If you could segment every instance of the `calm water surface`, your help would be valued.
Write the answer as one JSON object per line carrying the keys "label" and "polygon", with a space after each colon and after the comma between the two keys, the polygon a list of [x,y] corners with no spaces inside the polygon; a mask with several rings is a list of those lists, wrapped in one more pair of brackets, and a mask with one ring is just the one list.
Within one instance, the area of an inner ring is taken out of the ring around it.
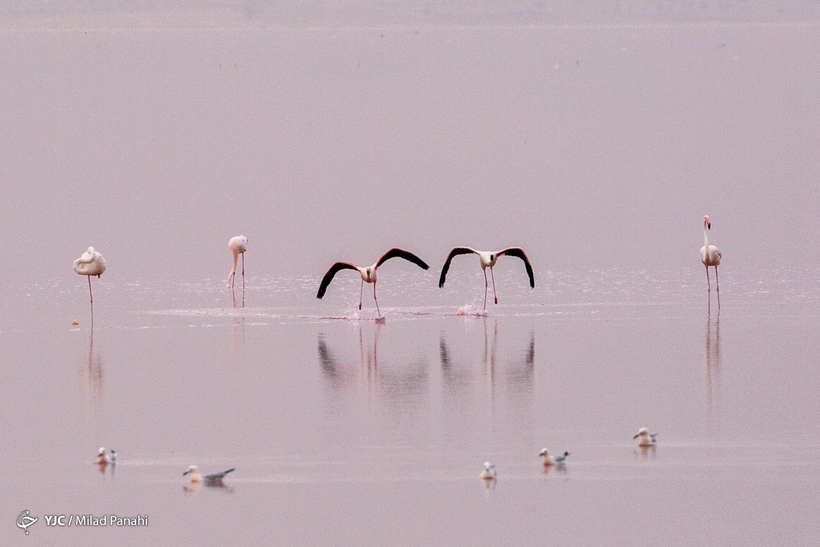
{"label": "calm water surface", "polygon": [[[32,543],[234,543],[381,544],[386,540],[406,544],[541,544],[547,536],[563,542],[753,544],[812,543],[819,530],[811,516],[820,504],[817,474],[820,457],[816,328],[820,321],[817,282],[808,298],[781,297],[770,303],[726,275],[720,318],[706,319],[702,287],[687,287],[701,271],[671,279],[680,294],[648,301],[633,301],[628,294],[653,289],[642,280],[626,290],[616,272],[597,272],[597,294],[581,304],[567,304],[556,292],[581,301],[589,287],[557,280],[553,286],[529,291],[522,271],[498,269],[503,282],[502,301],[485,317],[456,315],[482,296],[480,272],[452,277],[459,287],[441,297],[432,274],[419,275],[429,286],[409,293],[410,273],[402,289],[389,288],[386,266],[381,300],[388,319],[377,325],[371,303],[356,311],[358,281],[340,282],[327,302],[295,295],[282,307],[278,294],[287,285],[310,291],[300,280],[249,278],[244,308],[234,306],[216,277],[207,288],[187,284],[122,287],[101,280],[95,298],[95,326],[91,331],[84,283],[77,281],[60,290],[40,289],[65,303],[62,326],[42,326],[36,311],[3,329],[4,451],[3,537],[17,545],[23,534],[13,521],[25,507],[33,514],[149,515],[149,527],[129,529],[49,528],[41,521],[30,527]],[[236,466],[225,487],[187,490],[181,474],[191,462],[210,472]],[[544,472],[537,455],[542,447],[571,453],[567,467]],[[659,433],[659,446],[643,454],[633,446],[632,436],[642,424]],[[92,462],[99,444],[117,449],[120,462],[102,473]],[[499,479],[487,489],[477,477],[485,458],[498,465]],[[437,301],[436,306],[392,306],[397,301]],[[767,271],[771,287],[782,275]]]}
{"label": "calm water surface", "polygon": [[[758,23],[311,28],[135,29],[120,25],[48,30],[10,25],[0,33],[0,95],[4,124],[0,152],[3,193],[0,244],[10,266],[0,297],[0,545],[259,545],[545,545],[816,545],[820,504],[820,255],[817,251],[820,160],[819,30],[812,22]],[[458,257],[442,289],[436,287],[441,264],[453,245],[525,247],[533,262],[537,288],[529,289],[520,261],[502,258],[494,272],[500,301],[480,317],[484,280],[475,257]],[[370,286],[358,311],[359,281],[351,272],[340,272],[321,302],[314,297],[322,274],[335,259],[369,263],[393,244],[406,247],[431,263],[427,272],[396,259],[379,269],[379,302],[387,320],[377,324]],[[713,217],[712,242],[722,248],[721,313],[706,315],[706,281],[698,257],[704,213]],[[47,527],[45,515],[148,516],[147,527]],[[246,291],[232,296],[223,286],[230,266],[227,240],[240,232],[248,236]],[[89,244],[105,254],[109,270],[94,285],[93,328],[86,283],[69,268]],[[192,462],[206,473],[236,467],[223,488],[188,488],[182,474]],[[544,472],[537,453],[570,451],[567,467]],[[658,447],[641,453],[631,438],[642,425],[658,433]],[[99,445],[118,450],[118,463],[101,471],[92,463]],[[488,458],[498,466],[498,481],[487,486],[477,477]],[[14,524],[24,509],[39,519],[26,534]]]}

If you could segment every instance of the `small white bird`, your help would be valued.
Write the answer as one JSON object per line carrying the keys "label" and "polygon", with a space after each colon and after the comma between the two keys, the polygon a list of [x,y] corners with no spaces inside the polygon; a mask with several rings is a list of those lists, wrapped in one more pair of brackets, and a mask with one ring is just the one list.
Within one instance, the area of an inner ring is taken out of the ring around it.
{"label": "small white bird", "polygon": [[570,452],[565,451],[562,455],[554,456],[550,455],[547,449],[543,448],[539,454],[543,459],[543,466],[548,467],[555,465],[560,465],[565,463],[566,459]]}
{"label": "small white bird", "polygon": [[421,259],[408,251],[398,248],[392,248],[381,256],[372,266],[364,268],[349,262],[337,262],[332,265],[322,278],[317,295],[317,299],[322,299],[329,285],[337,272],[346,269],[357,270],[360,274],[362,280],[360,292],[360,301],[358,307],[360,311],[362,307],[363,286],[365,282],[372,283],[374,288],[373,293],[379,319],[381,316],[376,295],[377,271],[378,267],[388,260],[395,257],[402,258],[415,264],[425,270],[429,269],[429,266]]}
{"label": "small white bird", "polygon": [[105,466],[114,461],[107,455],[104,447],[100,447],[97,458],[95,463],[101,466]]}
{"label": "small white bird", "polygon": [[497,474],[496,470],[495,465],[488,461],[484,463],[484,468],[480,474],[480,478],[484,480],[491,481],[496,479]]}
{"label": "small white bird", "polygon": [[711,228],[711,224],[709,216],[705,215],[703,221],[704,246],[700,250],[701,260],[706,269],[708,293],[708,313],[710,313],[711,299],[711,285],[709,277],[709,267],[713,266],[715,270],[716,284],[716,289],[718,304],[718,313],[720,309],[719,284],[718,273],[718,267],[721,261],[722,255],[719,249],[715,246],[709,244],[708,233]]}
{"label": "small white bird", "polygon": [[513,256],[519,258],[524,262],[531,288],[534,288],[534,276],[531,264],[524,250],[518,247],[511,247],[495,252],[479,251],[469,247],[455,247],[449,253],[441,271],[439,282],[439,288],[443,287],[450,264],[453,257],[463,254],[474,253],[478,255],[485,279],[485,291],[483,308],[486,310],[486,303],[488,287],[488,282],[485,269],[490,268],[494,294],[494,303],[498,303],[494,279],[493,269],[499,257],[504,255]]}
{"label": "small white bird", "polygon": [[89,247],[85,253],[73,263],[73,269],[78,274],[87,276],[91,303],[93,304],[93,296],[91,286],[91,276],[96,276],[99,278],[106,268],[106,262],[100,253],[95,251],[94,247]]}
{"label": "small white bird", "polygon": [[111,449],[109,459],[112,464],[116,464],[116,460],[117,454],[115,450]]}
{"label": "small white bird", "polygon": [[232,266],[227,283],[227,288],[233,289],[235,276],[239,257],[240,254],[242,257],[242,271],[243,291],[245,287],[245,274],[244,253],[246,252],[248,240],[244,235],[241,235],[230,238],[228,247],[232,254]]}
{"label": "small white bird", "polygon": [[646,427],[641,427],[638,432],[632,439],[638,439],[638,447],[645,447],[654,446],[656,443],[656,438],[657,434],[650,434]]}
{"label": "small white bird", "polygon": [[191,483],[192,484],[204,482],[206,486],[216,486],[223,485],[223,480],[227,474],[233,472],[236,468],[232,468],[222,472],[210,474],[203,476],[200,474],[196,465],[190,465],[187,471],[183,473],[183,476],[188,475]]}

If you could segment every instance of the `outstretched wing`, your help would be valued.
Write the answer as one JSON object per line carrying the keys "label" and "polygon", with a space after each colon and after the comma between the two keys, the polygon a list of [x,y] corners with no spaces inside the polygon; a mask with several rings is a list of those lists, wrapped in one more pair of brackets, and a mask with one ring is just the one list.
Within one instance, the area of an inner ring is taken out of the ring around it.
{"label": "outstretched wing", "polygon": [[317,298],[321,299],[324,295],[329,285],[338,271],[346,269],[350,269],[358,271],[358,268],[353,264],[345,262],[335,262],[330,268],[323,277],[318,291]]}
{"label": "outstretched wing", "polygon": [[477,253],[477,250],[467,247],[455,247],[450,251],[444,264],[440,276],[439,283],[439,287],[442,288],[445,282],[447,272],[448,272],[452,258],[458,255],[464,254]]}
{"label": "outstretched wing", "polygon": [[527,274],[529,278],[531,288],[534,288],[534,276],[531,264],[524,250],[518,247],[512,247],[500,251],[496,253],[498,257],[499,256],[505,255],[517,257],[521,259],[524,262]]}
{"label": "outstretched wing", "polygon": [[409,261],[415,264],[425,270],[429,269],[429,267],[425,262],[415,255],[405,250],[398,248],[392,248],[380,257],[375,266],[378,268],[384,262],[392,258],[398,257]]}

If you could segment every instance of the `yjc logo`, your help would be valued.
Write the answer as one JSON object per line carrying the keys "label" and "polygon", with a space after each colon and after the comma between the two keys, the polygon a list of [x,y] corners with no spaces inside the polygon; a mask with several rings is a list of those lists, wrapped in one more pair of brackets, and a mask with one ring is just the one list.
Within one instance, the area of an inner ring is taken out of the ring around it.
{"label": "yjc logo", "polygon": [[20,514],[17,519],[17,526],[25,531],[25,534],[28,535],[29,533],[28,527],[34,524],[39,518],[30,516],[28,510],[23,510]]}

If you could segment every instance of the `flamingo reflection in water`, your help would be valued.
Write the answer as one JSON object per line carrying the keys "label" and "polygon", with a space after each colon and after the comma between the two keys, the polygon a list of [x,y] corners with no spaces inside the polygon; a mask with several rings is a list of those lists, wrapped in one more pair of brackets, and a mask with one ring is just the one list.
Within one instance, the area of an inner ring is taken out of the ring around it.
{"label": "flamingo reflection in water", "polygon": [[712,426],[712,418],[713,402],[715,395],[714,391],[719,386],[721,363],[720,320],[719,315],[713,323],[711,317],[707,316],[704,355],[704,385],[707,420],[707,426],[711,432]]}
{"label": "flamingo reflection in water", "polygon": [[[358,341],[352,336],[345,341],[337,339],[332,345],[326,333],[319,333],[317,344],[319,363],[323,376],[330,387],[341,393],[349,386],[366,385],[368,394],[377,394],[376,401],[390,406],[406,404],[425,392],[429,379],[429,373],[423,356],[414,357],[406,351],[390,352],[392,346],[388,345],[386,353],[380,346],[380,339],[386,328],[382,323],[377,322],[372,333],[372,343],[366,331],[371,328],[368,324],[358,322]],[[356,341],[358,346],[358,357],[352,357],[352,349]],[[349,395],[355,391],[346,391]]]}
{"label": "flamingo reflection in water", "polygon": [[[530,331],[529,338],[524,352],[515,354],[513,358],[505,358],[502,352],[502,362],[507,361],[500,369],[501,374],[500,379],[506,380],[506,387],[516,393],[515,401],[522,404],[531,399],[533,391],[535,348],[534,331]],[[472,375],[470,370],[458,366],[460,361],[475,362],[473,359],[453,355],[443,331],[439,338],[439,354],[445,386],[454,394],[470,384]],[[491,399],[495,399],[495,391],[499,378],[499,342],[498,321],[493,319],[493,332],[490,338],[487,323],[489,318],[481,317],[477,319],[483,322],[483,347],[481,361],[483,368],[483,374],[487,383]]]}

